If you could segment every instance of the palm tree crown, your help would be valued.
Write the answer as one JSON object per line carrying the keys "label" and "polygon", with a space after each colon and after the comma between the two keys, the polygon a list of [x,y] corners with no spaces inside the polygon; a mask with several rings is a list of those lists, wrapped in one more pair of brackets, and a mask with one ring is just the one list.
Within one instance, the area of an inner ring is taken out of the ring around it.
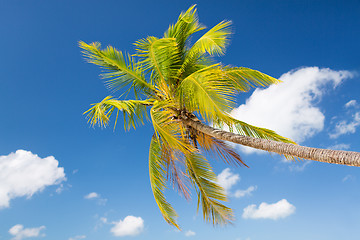
{"label": "palm tree crown", "polygon": [[[106,86],[113,91],[120,91],[120,98],[108,96],[98,103],[94,104],[86,113],[92,125],[106,126],[113,112],[116,110],[115,126],[117,121],[119,111],[123,112],[125,129],[135,128],[139,124],[143,124],[145,119],[152,121],[154,131],[149,150],[149,172],[151,185],[155,200],[165,220],[170,224],[179,227],[176,221],[177,214],[163,195],[169,181],[186,199],[190,197],[189,187],[194,186],[198,199],[198,210],[201,206],[204,219],[215,224],[225,224],[233,221],[233,211],[222,203],[227,200],[224,190],[217,182],[216,176],[204,154],[211,153],[230,164],[246,166],[238,154],[229,147],[227,143],[213,135],[201,130],[193,122],[209,124],[216,128],[228,127],[229,131],[253,138],[286,143],[291,145],[296,144],[289,139],[281,136],[270,130],[253,126],[233,118],[229,113],[234,106],[236,93],[248,91],[251,87],[266,86],[280,81],[258,71],[247,68],[227,66],[215,62],[211,57],[223,55],[229,40],[231,22],[224,20],[209,30],[194,43],[190,44],[190,37],[195,33],[206,28],[199,23],[195,6],[191,6],[186,12],[181,13],[176,23],[170,26],[161,38],[151,36],[134,42],[136,53],[132,55],[121,52],[110,46],[103,50],[98,42],[88,44],[81,41],[79,44],[87,61],[103,68],[102,78],[106,79]],[[126,99],[129,93],[135,98],[131,100]]]}

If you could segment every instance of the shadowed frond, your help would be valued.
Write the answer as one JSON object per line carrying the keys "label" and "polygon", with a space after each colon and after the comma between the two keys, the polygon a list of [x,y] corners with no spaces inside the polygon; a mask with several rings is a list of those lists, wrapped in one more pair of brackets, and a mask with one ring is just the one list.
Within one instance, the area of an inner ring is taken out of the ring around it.
{"label": "shadowed frond", "polygon": [[248,91],[251,87],[264,86],[262,87],[268,86],[272,84],[276,84],[281,82],[281,81],[277,79],[265,74],[258,71],[243,67],[226,67],[225,66],[224,71],[226,78],[232,82],[235,88],[239,91],[245,92]]}
{"label": "shadowed frond", "polygon": [[179,101],[181,106],[185,106],[190,112],[196,111],[200,113],[205,120],[211,121],[224,115],[224,113],[229,112],[233,107],[235,103],[234,95],[235,89],[226,81],[222,81],[222,71],[219,65],[213,65],[193,73],[185,78],[181,83],[178,88]]}
{"label": "shadowed frond", "polygon": [[198,197],[198,211],[201,204],[204,219],[208,222],[212,222],[212,224],[225,224],[233,222],[233,214],[232,210],[218,201],[227,201],[227,199],[224,190],[221,186],[216,183],[217,179],[215,174],[212,170],[210,165],[206,159],[200,154],[193,153],[186,156],[186,164],[187,170],[189,177],[197,191]]}
{"label": "shadowed frond", "polygon": [[145,80],[144,72],[130,55],[125,55],[121,52],[110,46],[103,50],[101,50],[101,43],[95,42],[90,44],[80,41],[79,45],[84,51],[82,52],[87,61],[91,63],[95,64],[103,68],[107,72],[100,75],[105,79],[107,79],[106,85],[112,90],[116,91],[125,87],[133,88],[137,96],[137,93],[154,94],[155,88]]}
{"label": "shadowed frond", "polygon": [[[150,106],[153,104],[153,100],[150,99],[146,100],[118,100],[111,97],[113,96],[108,96],[100,102],[95,104],[88,110],[83,114],[87,113],[87,117],[92,125],[98,125],[103,127],[107,126],[111,115],[115,109],[123,112],[124,118],[124,127],[126,131],[132,127],[135,128],[139,123],[143,124],[144,117],[148,119],[146,108],[146,106]],[[116,118],[117,121],[118,114]]]}
{"label": "shadowed frond", "polygon": [[150,143],[149,155],[149,171],[151,186],[154,197],[162,215],[167,222],[172,225],[176,227],[180,230],[180,229],[176,221],[177,214],[171,205],[167,202],[163,193],[166,187],[166,178],[167,170],[163,160],[161,157],[161,146],[158,139],[154,135]]}
{"label": "shadowed frond", "polygon": [[242,160],[239,154],[237,153],[225,142],[208,135],[200,132],[197,132],[196,138],[199,144],[204,150],[221,159],[228,164],[231,164],[239,166],[244,166],[248,167]]}

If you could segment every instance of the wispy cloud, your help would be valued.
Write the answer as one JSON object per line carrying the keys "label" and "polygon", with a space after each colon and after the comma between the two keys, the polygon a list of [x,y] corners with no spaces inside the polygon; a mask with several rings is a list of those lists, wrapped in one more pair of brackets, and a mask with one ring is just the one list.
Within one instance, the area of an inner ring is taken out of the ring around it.
{"label": "wispy cloud", "polygon": [[25,238],[44,236],[46,235],[44,234],[40,234],[40,233],[44,228],[45,230],[45,226],[41,226],[36,228],[24,228],[24,226],[20,224],[18,224],[9,229],[9,235],[10,233],[13,237],[12,240],[21,240]]}
{"label": "wispy cloud", "polygon": [[339,150],[346,150],[350,149],[350,144],[339,143],[341,144],[336,144],[328,147],[328,149]]}
{"label": "wispy cloud", "polygon": [[107,201],[107,199],[105,198],[101,198],[101,195],[95,192],[92,192],[84,196],[85,199],[91,199],[96,200],[99,205],[105,205]]}
{"label": "wispy cloud", "polygon": [[[345,79],[353,77],[352,73],[348,71],[335,71],[327,68],[321,69],[317,67],[306,67],[283,74],[280,78],[283,82],[279,84],[271,86],[265,89],[256,89],[247,101],[231,112],[233,116],[241,120],[254,125],[271,129],[286,137],[288,137],[298,142],[301,142],[311,137],[315,134],[323,130],[325,116],[316,105],[330,84],[335,87]],[[254,152],[251,150],[243,150],[247,152]]]}
{"label": "wispy cloud", "polygon": [[345,104],[345,108],[347,108],[357,106],[357,101],[355,100],[351,100]]}
{"label": "wispy cloud", "polygon": [[71,237],[67,240],[75,240],[84,239],[87,237],[84,235],[77,235],[79,236]]}
{"label": "wispy cloud", "polygon": [[114,236],[121,237],[130,236],[134,236],[138,235],[143,231],[144,227],[144,220],[140,217],[128,216],[123,219],[124,220],[120,220],[117,222],[113,222],[114,226],[115,227],[111,228],[111,232]]}
{"label": "wispy cloud", "polygon": [[242,217],[245,219],[269,219],[276,220],[281,218],[285,218],[289,216],[294,213],[296,209],[294,205],[290,204],[286,199],[283,199],[273,204],[269,204],[264,202],[259,205],[257,208],[255,204],[247,206],[243,211]]}
{"label": "wispy cloud", "polygon": [[257,188],[257,186],[251,186],[249,187],[245,190],[236,190],[234,194],[234,197],[239,198],[246,196],[250,196],[254,190],[255,191]]}
{"label": "wispy cloud", "polygon": [[37,155],[29,151],[17,150],[16,152],[4,156],[0,156],[0,184],[1,188],[0,195],[0,208],[9,207],[11,199],[25,196],[29,198],[34,194],[41,191],[48,186],[60,184],[61,182],[66,180],[64,168],[58,166],[59,162],[52,156],[41,158]]}
{"label": "wispy cloud", "polygon": [[333,139],[338,138],[339,136],[351,133],[355,133],[358,126],[360,126],[360,112],[356,112],[353,116],[353,119],[349,121],[345,120],[343,120],[339,122],[336,124],[334,132],[329,134],[330,138]]}
{"label": "wispy cloud", "polygon": [[349,174],[345,176],[342,180],[342,182],[350,181],[351,180],[355,180],[355,177],[352,175]]}
{"label": "wispy cloud", "polygon": [[185,232],[185,236],[188,237],[194,236],[197,234],[193,231],[189,230]]}
{"label": "wispy cloud", "polygon": [[250,196],[252,192],[256,190],[258,186],[251,186],[246,189],[247,190],[237,190],[233,193],[231,190],[232,187],[237,184],[240,180],[241,179],[239,174],[232,173],[230,169],[231,168],[226,168],[217,176],[218,182],[219,185],[223,187],[226,192],[228,196],[239,198],[246,196]]}

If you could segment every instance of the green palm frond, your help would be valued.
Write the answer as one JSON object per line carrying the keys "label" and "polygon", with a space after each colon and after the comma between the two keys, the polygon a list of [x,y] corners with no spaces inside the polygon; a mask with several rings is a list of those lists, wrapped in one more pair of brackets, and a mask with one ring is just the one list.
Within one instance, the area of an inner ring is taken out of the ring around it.
{"label": "green palm frond", "polygon": [[139,66],[131,56],[127,54],[125,55],[121,52],[110,46],[103,50],[101,50],[101,43],[95,42],[90,44],[80,41],[79,45],[84,51],[82,52],[87,61],[91,63],[95,64],[103,68],[107,72],[101,75],[104,79],[108,79],[106,83],[109,88],[116,91],[125,87],[129,87],[129,90],[133,88],[135,92],[135,94],[140,93],[144,93],[149,95],[154,94],[155,88],[150,84],[146,81],[143,70]]}
{"label": "green palm frond", "polygon": [[218,65],[213,65],[200,70],[186,77],[181,83],[178,88],[179,99],[181,106],[183,105],[190,111],[196,111],[200,113],[205,120],[212,121],[220,117],[224,116],[224,113],[229,112],[234,107],[235,101],[234,97],[235,89],[226,81],[222,81],[222,72]]}
{"label": "green palm frond", "polygon": [[200,132],[197,132],[196,138],[200,146],[207,152],[221,159],[228,164],[232,164],[236,166],[244,166],[248,167],[242,160],[239,154],[237,153],[225,142],[208,135]]}
{"label": "green palm frond", "polygon": [[204,219],[209,222],[212,222],[212,224],[225,224],[230,223],[233,219],[233,214],[232,210],[224,205],[220,201],[227,201],[224,189],[216,183],[217,179],[215,174],[212,170],[210,165],[206,159],[200,154],[193,153],[186,156],[186,164],[187,170],[189,177],[197,191],[198,197],[198,211],[201,204]]}
{"label": "green palm frond", "polygon": [[225,53],[225,49],[228,43],[231,32],[230,25],[231,27],[231,21],[223,21],[218,24],[212,28],[206,33],[196,42],[194,44],[189,51],[191,52],[195,52],[201,54],[207,53],[210,55],[222,55]]}
{"label": "green palm frond", "polygon": [[164,37],[167,38],[175,38],[177,43],[178,43],[179,51],[183,52],[185,47],[189,40],[189,37],[196,32],[197,32],[206,28],[199,23],[195,5],[192,5],[186,12],[182,12],[179,17],[177,22],[173,25],[170,25],[167,31],[165,32]]}
{"label": "green palm frond", "polygon": [[114,110],[122,111],[124,116],[124,127],[126,131],[132,127],[136,129],[136,126],[140,124],[144,124],[144,118],[148,118],[146,108],[147,106],[151,106],[153,104],[153,100],[150,99],[146,100],[119,100],[115,99],[111,96],[108,96],[100,102],[92,105],[92,107],[83,114],[87,114],[87,117],[92,125],[98,125],[103,127],[107,126],[109,121],[110,117]]}
{"label": "green palm frond", "polygon": [[153,137],[151,141],[149,153],[149,169],[150,181],[153,194],[156,202],[165,220],[170,224],[176,227],[180,230],[180,228],[176,222],[177,214],[171,205],[167,202],[163,193],[166,188],[166,179],[167,169],[161,156],[161,149],[162,147],[159,141],[156,137]]}
{"label": "green palm frond", "polygon": [[150,71],[152,76],[153,84],[156,84],[161,90],[165,91],[169,91],[167,85],[170,85],[174,83],[174,77],[176,73],[180,67],[180,53],[178,48],[177,43],[175,38],[163,38],[159,39],[155,37],[148,37],[148,38],[139,40],[134,43],[137,52],[136,56],[140,57],[142,59],[140,63],[145,71]]}
{"label": "green palm frond", "polygon": [[243,67],[225,67],[224,70],[225,75],[228,80],[232,82],[235,88],[239,91],[245,92],[248,91],[251,87],[264,86],[262,87],[268,86],[272,84],[276,84],[281,82],[281,81],[268,75],[267,75],[256,70],[251,69]]}

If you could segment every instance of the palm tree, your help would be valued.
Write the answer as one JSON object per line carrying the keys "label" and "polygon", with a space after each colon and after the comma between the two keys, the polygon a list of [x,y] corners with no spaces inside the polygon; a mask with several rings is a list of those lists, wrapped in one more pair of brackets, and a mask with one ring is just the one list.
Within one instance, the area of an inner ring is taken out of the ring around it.
{"label": "palm tree", "polygon": [[[164,193],[168,181],[186,198],[190,198],[189,189],[191,185],[195,188],[198,199],[198,210],[201,206],[204,219],[215,224],[225,224],[233,221],[233,211],[222,203],[227,200],[223,188],[218,185],[216,176],[204,154],[213,154],[228,163],[242,166],[246,166],[238,154],[225,142],[228,141],[280,154],[288,158],[302,158],[332,163],[360,166],[360,153],[301,147],[291,140],[281,136],[270,130],[253,126],[232,117],[229,113],[235,106],[236,93],[248,91],[251,87],[264,86],[279,83],[279,80],[250,68],[227,66],[213,61],[212,56],[223,55],[231,33],[230,28],[231,22],[224,20],[209,30],[192,45],[189,38],[195,33],[206,28],[198,22],[195,5],[180,15],[177,22],[169,27],[162,38],[148,37],[135,42],[136,53],[132,55],[121,52],[110,46],[103,50],[98,42],[88,44],[81,41],[79,44],[87,61],[103,68],[102,78],[106,79],[106,84],[113,92],[121,90],[120,98],[108,96],[98,103],[94,104],[86,113],[92,125],[107,126],[111,115],[116,109],[115,126],[118,118],[119,110],[123,113],[125,130],[143,124],[145,119],[151,121],[154,129],[149,151],[149,172],[151,185],[155,200],[165,220],[170,224],[179,227],[176,221],[177,214],[165,198]],[[129,93],[133,100],[126,100]],[[220,130],[226,128],[230,131]]]}

